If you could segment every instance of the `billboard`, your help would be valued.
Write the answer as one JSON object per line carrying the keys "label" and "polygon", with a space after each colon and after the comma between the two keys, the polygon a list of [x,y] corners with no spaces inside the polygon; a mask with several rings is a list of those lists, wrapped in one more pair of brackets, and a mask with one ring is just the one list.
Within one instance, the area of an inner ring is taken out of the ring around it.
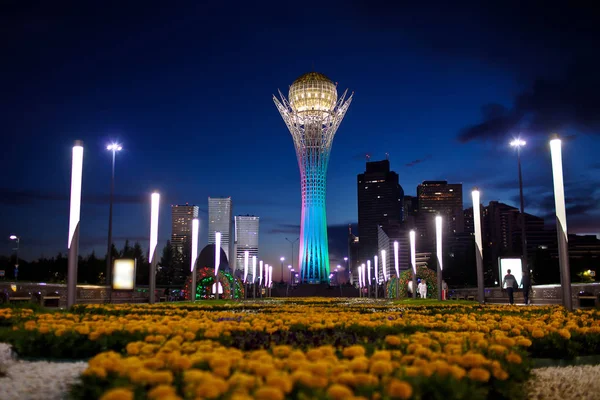
{"label": "billboard", "polygon": [[113,276],[112,288],[116,290],[133,290],[135,283],[135,271],[136,263],[134,259],[114,259],[112,278]]}
{"label": "billboard", "polygon": [[499,258],[499,273],[500,281],[499,283],[503,289],[506,285],[503,285],[503,281],[504,277],[508,272],[506,272],[510,269],[512,274],[515,278],[518,284],[520,285],[522,281],[522,262],[521,258]]}

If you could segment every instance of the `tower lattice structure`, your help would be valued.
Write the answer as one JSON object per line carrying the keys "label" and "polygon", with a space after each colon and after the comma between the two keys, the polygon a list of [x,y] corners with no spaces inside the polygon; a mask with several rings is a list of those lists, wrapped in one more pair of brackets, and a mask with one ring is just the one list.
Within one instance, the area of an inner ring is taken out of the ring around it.
{"label": "tower lattice structure", "polygon": [[293,137],[301,178],[302,206],[299,251],[299,264],[301,271],[301,281],[307,283],[322,283],[329,282],[329,258],[326,213],[326,175],[333,138],[352,101],[353,94],[347,97],[347,90],[338,98],[336,85],[322,73],[310,72],[299,77],[290,87],[288,99],[279,91],[280,100],[273,95],[274,102]]}

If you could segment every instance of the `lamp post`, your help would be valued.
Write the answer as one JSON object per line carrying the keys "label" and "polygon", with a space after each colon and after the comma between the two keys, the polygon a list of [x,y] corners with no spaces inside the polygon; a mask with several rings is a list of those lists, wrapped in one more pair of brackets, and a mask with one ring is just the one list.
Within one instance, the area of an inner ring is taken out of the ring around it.
{"label": "lamp post", "polygon": [[157,252],[158,230],[160,194],[154,191],[151,196],[151,216],[150,235],[149,258],[150,265],[149,282],[150,291],[149,296],[150,305],[155,303],[156,278],[156,268],[158,261]]}
{"label": "lamp post", "polygon": [[396,297],[399,298],[399,279],[400,275],[399,268],[399,243],[398,241],[394,241],[394,258],[396,277]]}
{"label": "lamp post", "polygon": [[442,262],[443,258],[442,245],[442,217],[438,215],[435,217],[436,231],[436,243],[437,265],[437,275],[438,297],[438,301],[441,301],[443,299],[442,290],[442,274],[443,266]]}
{"label": "lamp post", "polygon": [[258,257],[254,256],[252,258],[252,280],[253,296],[253,300],[256,296],[256,286],[255,288],[256,282],[256,272],[257,258]]}
{"label": "lamp post", "polygon": [[480,206],[480,191],[475,187],[472,192],[473,204],[474,230],[475,235],[476,253],[477,276],[478,288],[478,299],[481,304],[485,303],[485,297],[483,267],[482,240]]}
{"label": "lamp post", "polygon": [[348,261],[348,257],[344,257],[344,259],[347,275],[348,273],[348,281],[346,282],[350,282],[351,285],[352,283],[352,275],[350,270]]}
{"label": "lamp post", "polygon": [[83,142],[77,139],[72,149],[72,167],[71,182],[70,205],[69,231],[68,246],[68,262],[67,285],[67,307],[70,308],[76,303],[76,293],[77,275],[78,259],[79,241],[82,182],[83,154]]}
{"label": "lamp post", "polygon": [[374,257],[374,269],[375,289],[375,298],[378,298],[379,284],[379,280],[378,261],[378,257],[376,254]]}
{"label": "lamp post", "polygon": [[284,264],[282,263],[286,260],[285,259],[284,257],[280,257],[281,267],[281,282],[279,283],[283,284],[284,282],[283,266]]}
{"label": "lamp post", "polygon": [[564,190],[561,141],[556,135],[550,142],[552,165],[556,216],[557,226],[558,245],[563,307],[572,312],[572,304],[568,241],[565,200]]}
{"label": "lamp post", "polygon": [[293,241],[287,238],[284,239],[289,242],[291,245],[292,250],[291,257],[292,268],[294,268],[294,246],[297,241],[298,243],[299,238],[297,238],[294,240]]}
{"label": "lamp post", "polygon": [[372,279],[371,274],[371,261],[369,260],[367,260],[367,279],[368,277],[367,284],[367,293],[369,298],[370,298],[371,292]]}
{"label": "lamp post", "polygon": [[[106,261],[106,284],[110,286],[112,283],[112,228],[113,206],[114,194],[115,169],[116,153],[117,152],[122,150],[122,145],[115,143],[113,143],[107,146],[107,150],[112,151],[112,163],[111,184],[110,189],[109,212],[108,237]],[[110,294],[110,299],[112,299],[112,288],[111,286]]]}
{"label": "lamp post", "polygon": [[219,300],[219,277],[218,273],[220,265],[221,240],[221,232],[217,231],[216,233],[215,231],[215,279],[214,277],[215,283],[215,298]]}
{"label": "lamp post", "polygon": [[417,280],[416,273],[417,275],[416,260],[416,234],[414,230],[409,231],[410,250],[411,264],[413,270],[412,279],[412,290],[413,298],[417,298],[417,283],[416,285]]}
{"label": "lamp post", "polygon": [[199,226],[199,219],[195,217],[192,221],[192,231],[191,264],[192,281],[191,294],[191,300],[193,303],[196,299],[197,279],[196,264],[198,253]]}
{"label": "lamp post", "polygon": [[521,148],[525,146],[526,142],[520,139],[516,139],[510,142],[510,146],[517,148],[518,170],[520,199],[521,228],[522,240],[522,255],[523,259],[522,266],[522,272],[528,271],[528,265],[527,246],[525,221],[524,206],[523,183],[522,179],[521,160],[520,152]]}
{"label": "lamp post", "polygon": [[16,242],[16,248],[14,248],[15,252],[16,259],[15,260],[14,273],[15,281],[16,281],[18,277],[19,257],[19,253],[20,237],[19,237],[15,235],[10,235],[8,239],[13,240]]}

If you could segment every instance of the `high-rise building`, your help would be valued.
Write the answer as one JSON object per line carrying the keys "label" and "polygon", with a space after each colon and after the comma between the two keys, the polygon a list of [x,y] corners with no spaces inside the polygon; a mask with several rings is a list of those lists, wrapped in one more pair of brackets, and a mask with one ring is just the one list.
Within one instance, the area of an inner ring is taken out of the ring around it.
{"label": "high-rise building", "polygon": [[351,223],[348,228],[348,265],[350,270],[348,273],[351,285],[357,285],[359,281],[358,274],[358,268],[361,264],[359,240],[359,237],[353,234]]}
{"label": "high-rise building", "polygon": [[259,234],[259,217],[247,215],[245,216],[235,216],[234,222],[235,230],[236,267],[238,271],[244,271],[245,256],[245,252],[248,251],[249,257],[249,274],[251,274],[252,257],[255,256],[258,258]]}
{"label": "high-rise building", "polygon": [[198,218],[199,207],[195,205],[190,205],[186,203],[185,205],[171,205],[172,219],[172,225],[171,244],[174,250],[182,254],[185,245],[191,240],[192,226],[192,221],[194,218]]}
{"label": "high-rise building", "polygon": [[424,181],[422,184],[418,185],[417,190],[419,213],[425,214],[428,213],[435,215],[441,215],[444,219],[444,225],[448,233],[462,233],[464,229],[463,199],[462,190],[462,184],[450,184],[446,181]]}
{"label": "high-rise building", "polygon": [[301,229],[299,247],[299,266],[301,270],[301,281],[311,283],[328,283],[330,274],[326,214],[326,174],[333,138],[352,100],[352,95],[346,99],[347,90],[338,98],[336,84],[321,73],[311,72],[301,76],[290,86],[288,98],[280,93],[281,100],[273,97],[274,102],[292,135],[300,168],[302,200]]}
{"label": "high-rise building", "polygon": [[404,192],[399,183],[399,177],[397,173],[390,170],[389,160],[366,162],[366,172],[357,176],[358,203],[358,223],[360,243],[360,251],[363,263],[368,259],[372,259],[378,252],[378,227],[393,222],[399,222],[403,220],[402,212]]}
{"label": "high-rise building", "polygon": [[233,248],[232,233],[232,201],[231,197],[219,198],[208,197],[208,217],[209,221],[208,228],[208,244],[215,244],[215,232],[221,232],[221,247],[227,256],[228,265],[233,266],[232,257]]}

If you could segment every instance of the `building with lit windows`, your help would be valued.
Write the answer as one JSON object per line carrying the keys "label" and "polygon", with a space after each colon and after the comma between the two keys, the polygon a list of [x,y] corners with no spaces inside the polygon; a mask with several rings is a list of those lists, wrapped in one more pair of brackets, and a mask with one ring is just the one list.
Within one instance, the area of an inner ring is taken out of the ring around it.
{"label": "building with lit windows", "polygon": [[234,221],[236,260],[236,270],[244,272],[245,252],[248,251],[249,257],[249,273],[251,274],[252,257],[255,256],[258,258],[259,234],[259,217],[247,215],[245,216],[235,216]]}
{"label": "building with lit windows", "polygon": [[357,176],[358,206],[358,235],[360,239],[360,254],[363,259],[358,261],[365,263],[367,259],[373,260],[374,255],[379,255],[378,230],[380,225],[386,226],[390,223],[397,223],[403,220],[402,212],[404,192],[399,182],[399,177],[397,173],[390,170],[390,161],[386,159],[381,161],[367,162],[365,172]]}
{"label": "building with lit windows", "polygon": [[185,245],[188,244],[191,239],[192,227],[192,221],[194,218],[198,218],[199,207],[195,205],[190,205],[186,203],[185,205],[171,205],[172,223],[171,244],[174,250],[182,254]]}
{"label": "building with lit windows", "polygon": [[232,197],[218,198],[208,197],[208,217],[209,221],[208,228],[208,244],[215,244],[215,232],[221,232],[221,247],[227,256],[227,261],[228,265],[232,265],[231,258],[233,250],[232,231],[233,220],[232,217]]}

